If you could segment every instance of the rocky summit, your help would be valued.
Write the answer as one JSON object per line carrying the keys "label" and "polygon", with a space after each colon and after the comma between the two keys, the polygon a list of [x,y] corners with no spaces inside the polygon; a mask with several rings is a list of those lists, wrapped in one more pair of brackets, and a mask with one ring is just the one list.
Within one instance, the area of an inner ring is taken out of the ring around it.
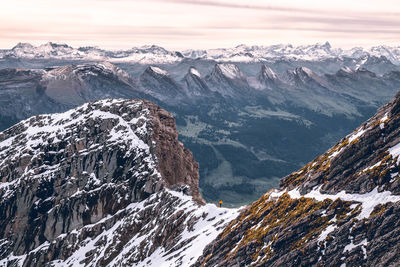
{"label": "rocky summit", "polygon": [[139,100],[108,99],[84,105],[64,113],[31,117],[0,133],[0,266],[133,266],[190,265],[200,256],[205,245],[215,238],[227,223],[237,215],[237,210],[220,208],[210,204],[206,205],[199,192],[198,183],[198,166],[191,154],[179,141],[172,115],[151,102]]}
{"label": "rocky summit", "polygon": [[333,147],[298,171],[291,174],[281,180],[280,190],[272,190],[242,211],[238,218],[232,221],[216,239],[207,248],[194,266],[400,266],[400,260],[400,180],[399,170],[400,142],[400,93],[393,100],[378,110],[377,114],[341,140]]}

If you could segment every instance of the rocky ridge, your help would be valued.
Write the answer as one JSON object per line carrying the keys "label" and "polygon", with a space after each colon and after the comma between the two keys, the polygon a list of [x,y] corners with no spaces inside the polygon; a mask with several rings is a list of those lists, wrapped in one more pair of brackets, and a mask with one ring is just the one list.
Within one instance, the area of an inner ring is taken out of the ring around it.
{"label": "rocky ridge", "polygon": [[349,266],[397,266],[400,262],[400,234],[400,224],[397,217],[400,212],[400,177],[399,173],[400,135],[398,127],[400,120],[400,93],[393,100],[379,109],[376,115],[340,141],[333,147],[300,170],[282,179],[280,189],[270,191],[243,211],[236,220],[232,221],[216,239],[207,247],[195,266]]}
{"label": "rocky ridge", "polygon": [[64,113],[32,117],[0,133],[0,266],[97,266],[101,265],[118,266],[144,265],[149,266],[190,264],[194,262],[206,244],[222,231],[223,226],[237,215],[237,211],[218,208],[211,204],[205,205],[198,188],[198,166],[191,154],[178,140],[174,119],[169,113],[148,101],[136,100],[108,99],[84,105]]}

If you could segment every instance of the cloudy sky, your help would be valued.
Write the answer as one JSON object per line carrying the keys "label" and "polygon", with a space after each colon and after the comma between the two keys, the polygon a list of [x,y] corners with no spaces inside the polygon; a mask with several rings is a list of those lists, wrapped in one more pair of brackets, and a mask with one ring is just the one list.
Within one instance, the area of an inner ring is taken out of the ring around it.
{"label": "cloudy sky", "polygon": [[277,1],[225,0],[149,0],[145,1],[125,0],[70,0],[66,1],[52,0],[0,0],[0,48],[10,48],[19,42],[30,42],[37,45],[50,41],[66,43],[75,46],[94,45],[111,49],[128,48],[148,44],[157,44],[172,49],[231,47],[239,44],[258,45],[266,45],[282,43],[305,44],[328,41],[335,47],[372,46],[381,44],[400,45],[400,0],[281,0]]}

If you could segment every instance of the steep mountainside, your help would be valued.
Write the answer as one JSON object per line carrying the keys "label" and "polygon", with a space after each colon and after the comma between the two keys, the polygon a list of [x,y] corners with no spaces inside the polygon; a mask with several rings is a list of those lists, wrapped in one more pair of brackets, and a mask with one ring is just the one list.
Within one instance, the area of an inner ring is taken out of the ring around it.
{"label": "steep mountainside", "polygon": [[237,211],[218,208],[210,204],[206,205],[199,192],[198,183],[198,165],[194,160],[191,153],[179,142],[174,120],[171,114],[150,102],[139,100],[108,99],[84,105],[64,113],[32,117],[0,133],[0,266],[105,266],[131,266],[135,264],[142,266],[187,265],[195,261],[206,244],[222,231],[223,226],[237,215]]}
{"label": "steep mountainside", "polygon": [[291,174],[281,180],[280,190],[271,191],[267,193],[241,213],[238,218],[230,223],[211,245],[207,246],[203,255],[195,265],[200,266],[232,266],[236,265],[265,266],[398,266],[400,262],[400,223],[398,219],[400,212],[400,182],[399,167],[400,145],[400,93],[392,101],[380,108],[377,114],[339,142],[333,147],[298,171]]}

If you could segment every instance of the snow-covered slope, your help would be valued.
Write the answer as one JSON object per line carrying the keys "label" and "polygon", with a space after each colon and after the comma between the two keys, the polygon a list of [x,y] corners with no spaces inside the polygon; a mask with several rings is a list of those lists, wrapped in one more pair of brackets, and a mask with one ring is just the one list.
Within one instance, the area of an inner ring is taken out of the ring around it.
{"label": "snow-covered slope", "polygon": [[64,113],[32,117],[0,133],[0,266],[42,266],[47,263],[62,266],[175,266],[193,264],[206,245],[219,234],[227,223],[236,217],[238,210],[219,208],[211,204],[205,205],[198,188],[198,165],[189,151],[179,142],[174,120],[171,115],[151,102],[138,100],[108,99],[84,105]]}

